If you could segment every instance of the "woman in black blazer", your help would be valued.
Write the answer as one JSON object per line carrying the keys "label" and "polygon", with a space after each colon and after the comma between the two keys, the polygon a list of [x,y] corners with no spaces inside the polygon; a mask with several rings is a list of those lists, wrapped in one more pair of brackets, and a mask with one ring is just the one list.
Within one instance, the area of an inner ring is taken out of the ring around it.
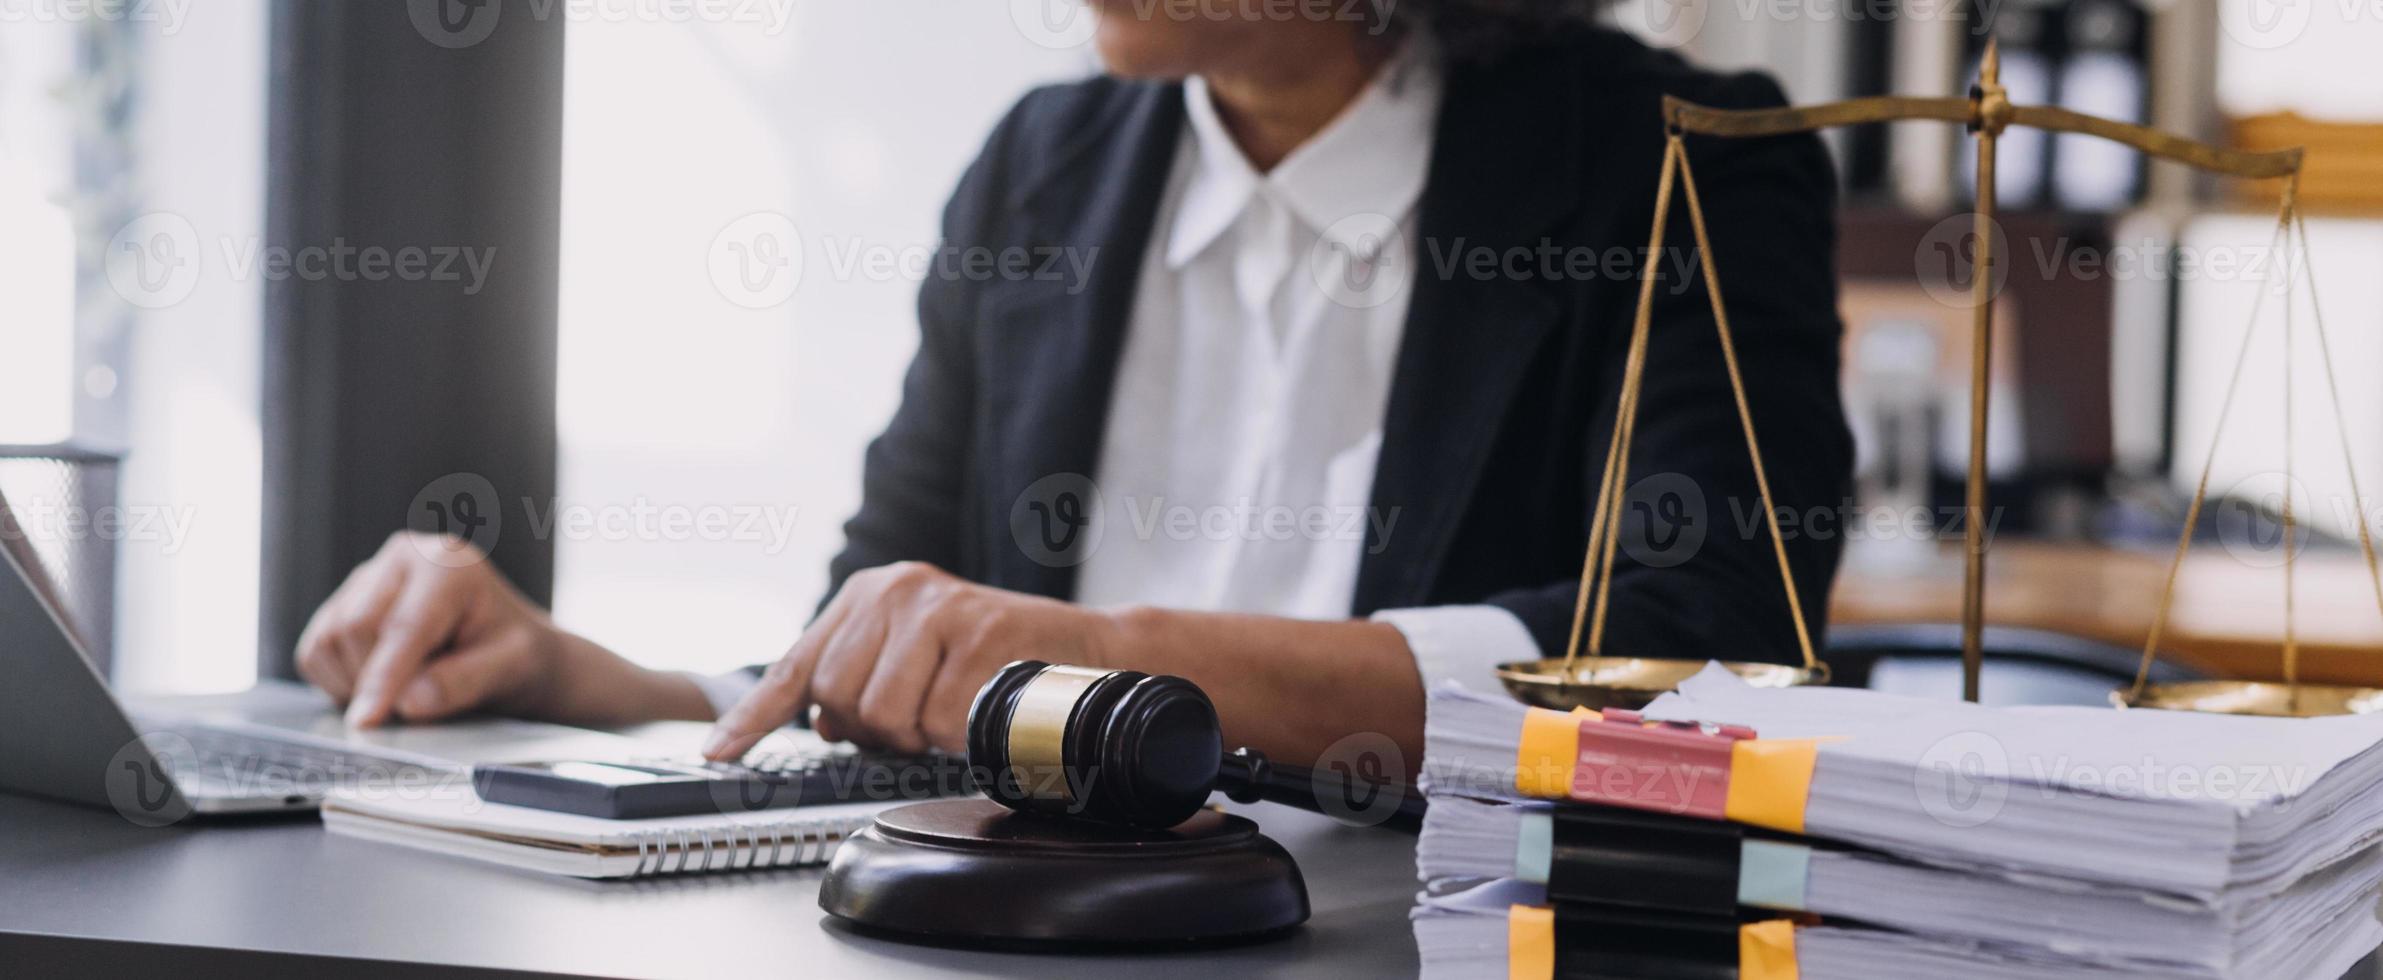
{"label": "woman in black blazer", "polygon": [[[727,702],[709,754],[739,756],[765,732],[814,707],[822,733],[890,746],[959,748],[969,698],[1003,662],[1026,658],[1185,675],[1215,698],[1231,741],[1304,764],[1355,732],[1388,735],[1412,767],[1420,758],[1426,677],[1487,681],[1464,657],[1561,654],[1619,383],[1666,134],[1657,107],[1666,93],[1725,108],[1781,104],[1784,96],[1766,76],[1713,74],[1587,21],[1589,4],[1548,0],[1404,0],[1394,6],[1097,0],[1105,77],[1033,91],[998,126],[948,205],[943,230],[952,255],[1066,257],[1080,277],[939,262],[920,290],[921,342],[896,417],[866,455],[863,503],[832,566],[832,597],[789,653],[758,676],[724,681],[644,670],[551,624],[482,563],[424,559],[452,542],[392,544],[319,611],[302,644],[299,666],[368,725],[483,706],[576,721],[711,716]],[[1086,607],[1081,502],[1064,498],[1102,469],[1105,435],[1142,392],[1118,387],[1120,359],[1143,311],[1181,204],[1188,78],[1253,174],[1265,175],[1334,123],[1397,61],[1430,58],[1440,102],[1418,153],[1410,285],[1382,404],[1368,510],[1344,614],[1325,618],[1130,604]],[[1634,457],[1631,523],[1613,589],[1608,653],[1792,661],[1797,648],[1682,212],[1676,206],[1663,257]],[[1839,399],[1832,172],[1816,139],[1688,140],[1774,492],[1786,511],[1802,606],[1819,630],[1840,548],[1832,517],[1848,492],[1852,452]],[[1451,607],[1490,610],[1509,645],[1375,613]]]}

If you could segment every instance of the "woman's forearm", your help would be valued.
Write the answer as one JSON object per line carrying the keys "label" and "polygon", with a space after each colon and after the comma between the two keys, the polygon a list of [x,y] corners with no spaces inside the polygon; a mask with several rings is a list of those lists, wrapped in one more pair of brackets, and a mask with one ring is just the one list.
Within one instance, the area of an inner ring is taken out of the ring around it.
{"label": "woman's forearm", "polygon": [[1422,758],[1424,710],[1423,687],[1403,635],[1389,624],[1364,621],[1313,621],[1251,615],[1196,612],[1136,607],[1113,612],[1118,627],[1103,666],[1182,676],[1206,690],[1220,713],[1228,749],[1247,745],[1285,764],[1309,767],[1344,738],[1367,733],[1385,736],[1399,749],[1401,775],[1411,778]]}

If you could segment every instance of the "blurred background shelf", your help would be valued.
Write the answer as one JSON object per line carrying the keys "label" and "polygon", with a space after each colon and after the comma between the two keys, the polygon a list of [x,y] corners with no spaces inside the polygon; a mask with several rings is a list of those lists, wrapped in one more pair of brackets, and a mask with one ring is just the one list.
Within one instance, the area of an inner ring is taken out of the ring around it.
{"label": "blurred background shelf", "polygon": [[[2050,631],[2138,652],[2147,636],[2171,552],[2119,549],[2095,545],[2012,541],[1996,543],[1988,569],[1988,621],[1998,626]],[[2279,570],[2245,562],[2214,546],[2189,556],[2181,572],[2161,652],[2161,659],[2216,678],[2280,679],[2283,585]],[[2383,623],[2363,560],[2353,553],[2305,554],[2300,574],[2298,631],[2303,680],[2376,686],[2383,680]],[[1885,624],[1958,623],[1961,612],[1961,565],[1958,547],[1947,547],[1920,562],[1871,560],[1857,547],[1850,555],[1831,602],[1832,627],[1853,630]]]}

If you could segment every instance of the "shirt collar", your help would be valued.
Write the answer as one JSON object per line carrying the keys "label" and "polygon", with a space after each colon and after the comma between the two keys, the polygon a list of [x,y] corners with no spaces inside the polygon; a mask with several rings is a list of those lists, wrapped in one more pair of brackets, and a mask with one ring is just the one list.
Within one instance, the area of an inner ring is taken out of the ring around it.
{"label": "shirt collar", "polygon": [[1205,80],[1194,76],[1184,86],[1190,130],[1190,178],[1173,217],[1165,255],[1169,269],[1180,269],[1222,236],[1261,192],[1288,210],[1312,230],[1352,253],[1369,257],[1382,246],[1379,221],[1342,222],[1353,215],[1375,215],[1399,222],[1421,197],[1442,95],[1437,57],[1420,39],[1407,44],[1331,124],[1299,147],[1269,173],[1257,173],[1218,116]]}

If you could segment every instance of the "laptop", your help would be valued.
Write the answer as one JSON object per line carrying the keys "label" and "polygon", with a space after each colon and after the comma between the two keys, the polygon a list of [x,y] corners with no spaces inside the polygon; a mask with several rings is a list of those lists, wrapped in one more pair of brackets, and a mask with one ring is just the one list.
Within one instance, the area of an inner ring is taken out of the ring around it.
{"label": "laptop", "polygon": [[127,819],[147,826],[173,823],[191,816],[314,809],[334,785],[380,785],[398,793],[458,780],[468,786],[471,764],[561,759],[637,761],[666,754],[638,739],[558,725],[494,718],[358,731],[349,729],[326,697],[302,685],[271,681],[239,696],[140,699],[129,705],[115,697],[82,648],[24,535],[0,500],[0,785],[0,789],[113,808]]}

